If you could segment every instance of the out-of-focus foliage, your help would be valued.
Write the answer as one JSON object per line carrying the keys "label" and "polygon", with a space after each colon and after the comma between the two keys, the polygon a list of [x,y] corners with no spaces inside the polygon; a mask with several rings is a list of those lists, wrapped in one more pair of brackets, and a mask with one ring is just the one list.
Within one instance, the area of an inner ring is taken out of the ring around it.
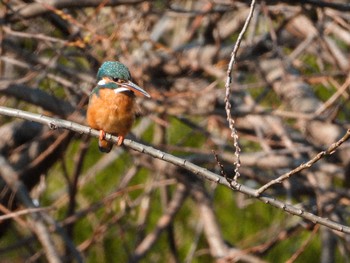
{"label": "out-of-focus foliage", "polygon": [[[0,105],[65,119],[85,125],[85,111],[90,91],[96,84],[95,75],[100,64],[107,60],[118,60],[128,66],[135,81],[152,95],[151,99],[138,98],[139,116],[129,137],[188,160],[220,174],[220,168],[211,150],[215,150],[227,176],[232,177],[234,172],[235,152],[226,119],[224,99],[227,66],[233,46],[249,12],[248,1],[201,1],[186,0],[164,1],[58,1],[3,1],[0,6],[0,75]],[[0,176],[10,167],[31,192],[32,198],[65,230],[66,236],[48,227],[57,251],[64,262],[72,261],[74,256],[66,241],[71,240],[86,262],[167,262],[211,262],[215,260],[250,262],[349,262],[349,236],[318,226],[224,187],[205,180],[165,162],[120,147],[107,154],[98,152],[96,139],[63,130],[53,130],[35,123],[0,116],[0,156],[7,166],[0,166]],[[230,100],[242,151],[239,183],[256,188],[305,162],[341,137],[349,127],[350,111],[349,97],[350,75],[350,15],[346,0],[329,7],[321,1],[259,1],[252,20],[243,40],[233,72],[232,92]],[[345,143],[337,152],[267,191],[269,195],[315,214],[349,226],[349,209],[350,161],[349,144]],[[17,220],[1,220],[0,252],[1,260],[15,262],[45,260],[44,250],[31,228],[29,217],[22,216]],[[1,210],[4,215],[24,208],[1,179]]]}

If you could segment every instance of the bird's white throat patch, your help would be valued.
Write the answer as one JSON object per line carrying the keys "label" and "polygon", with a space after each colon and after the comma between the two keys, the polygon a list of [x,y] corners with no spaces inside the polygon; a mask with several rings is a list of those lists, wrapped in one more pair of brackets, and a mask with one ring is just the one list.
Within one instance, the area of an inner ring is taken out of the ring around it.
{"label": "bird's white throat patch", "polygon": [[103,79],[101,79],[98,83],[98,85],[102,86],[105,85],[106,85],[106,81]]}
{"label": "bird's white throat patch", "polygon": [[116,93],[120,93],[126,91],[131,91],[127,88],[122,87],[114,89],[115,94]]}

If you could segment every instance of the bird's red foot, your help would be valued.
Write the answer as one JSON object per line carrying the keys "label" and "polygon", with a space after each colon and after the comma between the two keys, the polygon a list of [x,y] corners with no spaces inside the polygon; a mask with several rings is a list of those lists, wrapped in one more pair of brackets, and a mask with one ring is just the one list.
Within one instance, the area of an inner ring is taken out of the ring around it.
{"label": "bird's red foot", "polygon": [[105,137],[106,133],[102,130],[100,130],[99,137],[100,142],[101,140],[105,139]]}
{"label": "bird's red foot", "polygon": [[117,145],[120,146],[122,145],[124,140],[124,136],[120,135],[118,137]]}

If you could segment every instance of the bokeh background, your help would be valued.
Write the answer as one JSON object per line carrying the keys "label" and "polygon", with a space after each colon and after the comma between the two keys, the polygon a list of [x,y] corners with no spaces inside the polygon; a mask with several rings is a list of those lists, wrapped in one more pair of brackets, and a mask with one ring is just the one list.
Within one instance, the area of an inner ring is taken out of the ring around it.
{"label": "bokeh background", "polygon": [[[129,138],[185,159],[219,174],[234,175],[235,151],[225,112],[225,89],[226,73],[232,50],[249,12],[249,1],[209,0],[139,1],[56,0],[42,1],[1,0],[0,5],[0,105],[85,124],[85,114],[89,93],[96,84],[95,73],[104,60],[118,60],[128,66],[135,82],[151,94],[153,99],[138,98],[139,111],[137,120]],[[168,163],[123,147],[117,147],[109,154],[99,153],[97,139],[62,129],[54,130],[35,122],[0,116],[0,175],[19,178],[45,216],[44,224],[61,262],[78,262],[77,251],[85,262],[301,262],[350,262],[349,235],[322,227],[263,203],[251,197],[204,179]],[[350,74],[350,8],[347,1],[258,1],[252,20],[242,42],[233,71],[230,100],[241,149],[240,183],[255,189],[304,163],[342,137],[349,127],[350,111],[349,96]],[[266,193],[282,201],[349,226],[350,147],[345,142],[333,155],[322,158],[318,163],[269,189]],[[43,241],[37,238],[36,219],[25,214],[0,220],[0,257],[2,262],[52,262]],[[0,179],[1,215],[11,215],[13,211],[27,211],[28,205],[21,203],[2,178]],[[212,151],[224,167],[222,171]]]}

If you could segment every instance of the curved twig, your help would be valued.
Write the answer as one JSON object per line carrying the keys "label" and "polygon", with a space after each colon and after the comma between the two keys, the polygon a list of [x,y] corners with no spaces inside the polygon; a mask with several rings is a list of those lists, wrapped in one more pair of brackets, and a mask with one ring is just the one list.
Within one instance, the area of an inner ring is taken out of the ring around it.
{"label": "curved twig", "polygon": [[337,148],[350,138],[350,129],[348,129],[346,133],[341,139],[334,143],[326,150],[319,152],[317,155],[307,162],[302,164],[296,168],[284,174],[273,180],[272,180],[258,189],[256,193],[261,194],[265,191],[270,187],[276,184],[280,184],[291,176],[298,173],[307,168],[309,168],[318,161],[325,156],[333,154]]}
{"label": "curved twig", "polygon": [[235,167],[234,172],[234,181],[238,180],[239,175],[240,159],[240,152],[241,150],[238,141],[239,137],[237,132],[235,128],[235,122],[231,114],[231,103],[229,102],[230,94],[230,86],[232,82],[232,74],[233,66],[236,62],[237,53],[244,35],[252,18],[254,12],[255,6],[255,0],[251,0],[250,10],[243,27],[238,37],[231,54],[231,57],[226,74],[225,93],[225,109],[230,130],[231,130],[231,136],[233,139],[233,144],[234,142],[236,160],[234,164]]}

